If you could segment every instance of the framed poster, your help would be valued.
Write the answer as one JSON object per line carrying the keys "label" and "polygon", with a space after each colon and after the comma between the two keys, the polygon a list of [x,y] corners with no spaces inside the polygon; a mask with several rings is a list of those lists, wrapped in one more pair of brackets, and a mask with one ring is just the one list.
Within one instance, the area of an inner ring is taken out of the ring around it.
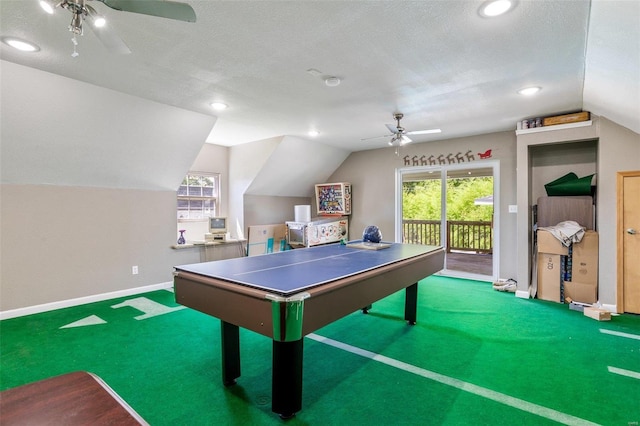
{"label": "framed poster", "polygon": [[351,214],[351,183],[342,182],[340,183],[334,183],[316,184],[315,188],[317,211],[318,216],[334,216],[347,215]]}

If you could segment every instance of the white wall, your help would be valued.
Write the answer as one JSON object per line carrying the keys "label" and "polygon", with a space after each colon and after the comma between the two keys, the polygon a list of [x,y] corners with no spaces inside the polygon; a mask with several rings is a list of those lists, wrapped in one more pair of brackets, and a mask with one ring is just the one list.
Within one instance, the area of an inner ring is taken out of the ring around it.
{"label": "white wall", "polygon": [[[219,205],[219,215],[223,217],[227,216],[228,212],[229,186],[228,182],[229,178],[228,170],[229,158],[229,148],[227,147],[205,143],[202,147],[194,162],[189,169],[189,172],[195,172],[220,173],[220,184],[218,201]],[[188,243],[195,240],[200,241],[204,239],[204,234],[209,232],[209,221],[204,219],[199,221],[189,220],[178,222],[176,228],[176,242],[180,235],[179,230],[185,230],[184,236]]]}
{"label": "white wall", "polygon": [[230,202],[229,216],[231,220],[231,235],[236,236],[236,219],[246,235],[246,230],[249,225],[270,223],[277,218],[284,220],[293,209],[287,207],[276,215],[265,211],[262,218],[259,211],[252,211],[251,223],[245,222],[244,213],[246,209],[244,205],[247,196],[268,196],[274,199],[268,202],[262,199],[263,204],[292,206],[298,201],[290,197],[312,197],[315,183],[324,183],[328,177],[344,160],[350,154],[345,150],[295,137],[285,136],[231,147],[229,160]]}
{"label": "white wall", "polygon": [[275,138],[234,146],[230,148],[229,157],[229,193],[228,206],[229,230],[234,238],[238,238],[238,232],[236,229],[236,223],[240,228],[241,232],[246,236],[244,220],[243,214],[244,210],[244,195],[251,184],[263,166],[268,160],[280,142],[281,138]]}
{"label": "white wall", "polygon": [[0,176],[2,183],[25,184],[43,184],[113,188],[128,188],[158,190],[176,190],[201,148],[207,135],[215,123],[216,118],[135,97],[23,66],[3,61],[0,79],[2,113],[0,117],[2,143]]}

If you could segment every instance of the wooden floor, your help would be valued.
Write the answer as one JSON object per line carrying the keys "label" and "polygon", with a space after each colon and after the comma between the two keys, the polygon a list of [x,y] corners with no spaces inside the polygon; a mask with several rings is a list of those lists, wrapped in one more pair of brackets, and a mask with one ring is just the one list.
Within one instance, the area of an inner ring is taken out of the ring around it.
{"label": "wooden floor", "polygon": [[448,270],[466,272],[476,274],[492,276],[493,262],[493,254],[484,254],[466,253],[452,252],[446,254],[446,265]]}

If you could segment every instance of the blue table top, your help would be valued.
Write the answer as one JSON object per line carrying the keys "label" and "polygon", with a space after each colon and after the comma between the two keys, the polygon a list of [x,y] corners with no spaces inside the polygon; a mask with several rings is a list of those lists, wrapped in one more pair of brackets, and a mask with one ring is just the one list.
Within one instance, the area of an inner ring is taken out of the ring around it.
{"label": "blue table top", "polygon": [[175,270],[188,272],[272,292],[286,296],[320,285],[431,252],[441,248],[434,246],[392,243],[388,248],[377,250],[358,249],[339,244],[332,244],[291,250],[264,255],[177,266]]}

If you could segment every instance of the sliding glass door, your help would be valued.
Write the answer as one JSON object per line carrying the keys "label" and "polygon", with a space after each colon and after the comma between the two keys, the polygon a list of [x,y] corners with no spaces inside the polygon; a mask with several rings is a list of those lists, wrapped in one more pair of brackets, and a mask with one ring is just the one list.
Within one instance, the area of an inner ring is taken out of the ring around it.
{"label": "sliding glass door", "polygon": [[444,274],[461,277],[491,280],[496,279],[497,263],[497,227],[498,219],[494,205],[498,198],[498,162],[490,161],[477,166],[465,165],[418,167],[399,169],[397,178],[396,205],[396,240],[408,243],[444,246],[446,253]]}

